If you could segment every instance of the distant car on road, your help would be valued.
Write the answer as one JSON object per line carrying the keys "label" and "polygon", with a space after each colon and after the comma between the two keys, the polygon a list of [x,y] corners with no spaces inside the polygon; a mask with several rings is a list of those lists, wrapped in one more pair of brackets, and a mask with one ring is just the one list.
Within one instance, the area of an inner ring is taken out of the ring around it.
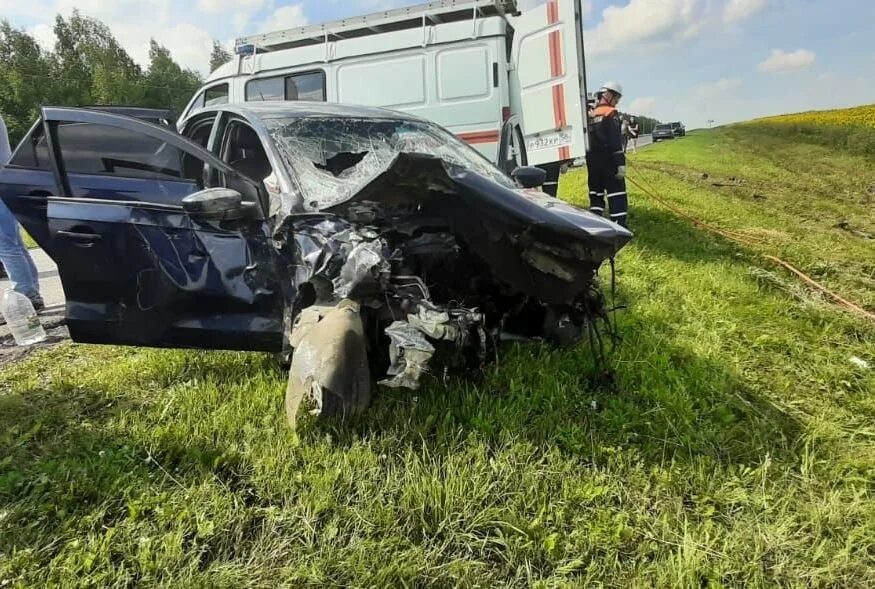
{"label": "distant car on road", "polygon": [[661,140],[674,139],[676,135],[674,130],[671,124],[661,124],[656,126],[652,134],[652,139],[654,143],[655,143]]}
{"label": "distant car on road", "polygon": [[685,126],[680,122],[671,122],[670,125],[675,136],[682,137],[686,135]]}

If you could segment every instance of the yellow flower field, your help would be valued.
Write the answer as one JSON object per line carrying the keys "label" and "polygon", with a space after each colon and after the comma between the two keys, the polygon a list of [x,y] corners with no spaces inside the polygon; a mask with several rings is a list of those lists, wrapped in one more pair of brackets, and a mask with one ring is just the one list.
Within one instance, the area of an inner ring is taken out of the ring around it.
{"label": "yellow flower field", "polygon": [[875,129],[875,104],[851,108],[807,112],[769,117],[755,120],[754,123],[777,123],[800,124],[813,124],[847,126],[862,126]]}

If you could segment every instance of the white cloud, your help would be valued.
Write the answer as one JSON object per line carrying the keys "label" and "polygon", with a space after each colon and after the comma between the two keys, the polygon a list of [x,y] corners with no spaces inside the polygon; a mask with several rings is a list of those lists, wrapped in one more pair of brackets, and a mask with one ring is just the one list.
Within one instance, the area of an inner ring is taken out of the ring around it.
{"label": "white cloud", "polygon": [[[258,29],[273,30],[298,26],[308,23],[301,1],[279,7],[280,2],[290,0],[196,0],[183,3],[172,0],[34,0],[23,2],[19,0],[0,0],[0,18],[23,18],[35,22],[29,29],[43,48],[51,48],[54,43],[52,28],[55,14],[68,18],[76,8],[83,15],[96,18],[108,26],[114,36],[135,61],[144,68],[148,66],[149,40],[153,38],[160,44],[168,48],[176,61],[182,66],[207,74],[213,38],[225,39],[230,36],[253,32]],[[253,24],[254,20],[266,10],[276,8],[260,27]],[[367,2],[385,0],[361,0]]]}
{"label": "white cloud", "polygon": [[197,5],[197,10],[203,13],[214,15],[218,15],[226,18],[230,17],[230,22],[232,22],[235,30],[239,32],[243,31],[254,16],[261,12],[265,8],[273,5],[272,0],[198,0]]}
{"label": "white cloud", "polygon": [[47,24],[39,24],[28,31],[34,38],[41,48],[47,51],[53,51],[56,43],[53,27]]}
{"label": "white cloud", "polygon": [[737,78],[721,78],[716,82],[709,84],[700,85],[695,88],[694,95],[699,98],[707,100],[725,96],[731,94],[742,86],[742,81]]}
{"label": "white cloud", "polygon": [[169,49],[174,60],[182,66],[191,68],[197,71],[204,71],[208,66],[209,58],[213,44],[213,38],[209,33],[197,26],[187,23],[182,23],[163,30],[155,36],[155,40]]}
{"label": "white cloud", "polygon": [[651,115],[653,112],[656,100],[652,97],[640,97],[631,101],[627,109],[631,114],[640,115]]}
{"label": "white cloud", "polygon": [[729,0],[724,8],[723,16],[724,22],[729,23],[749,18],[757,14],[765,9],[769,3],[769,0]]}
{"label": "white cloud", "polygon": [[217,14],[240,13],[247,13],[252,14],[263,8],[266,4],[266,0],[198,0],[197,4],[197,8],[204,12]]}
{"label": "white cloud", "polygon": [[334,4],[342,4],[344,7],[344,12],[347,16],[360,15],[397,8],[411,4],[411,0],[322,0],[329,1]]}
{"label": "white cloud", "polygon": [[702,26],[703,9],[700,0],[630,0],[626,6],[610,6],[604,9],[601,22],[592,29],[586,32],[587,50],[590,55],[603,54],[638,44],[663,43],[675,41],[695,36]]}
{"label": "white cloud", "polygon": [[54,44],[51,22],[58,13],[67,19],[75,8],[83,15],[96,18],[108,26],[116,39],[139,65],[145,68],[149,62],[149,42],[151,38],[168,48],[176,61],[182,66],[206,73],[212,44],[212,37],[206,30],[190,22],[171,0],[116,0],[112,3],[101,0],[55,0],[38,3],[42,6],[41,23],[33,27],[31,31],[42,46],[46,47]]}
{"label": "white cloud", "polygon": [[808,50],[802,49],[798,49],[789,53],[779,49],[774,49],[769,57],[764,61],[759,64],[758,69],[762,72],[784,72],[805,69],[809,68],[815,60],[815,54]]}
{"label": "white cloud", "polygon": [[13,20],[13,25],[16,17],[23,17],[28,19],[39,20],[44,19],[51,9],[46,2],[35,0],[24,2],[17,0],[0,0],[0,18]]}
{"label": "white cloud", "polygon": [[260,25],[260,32],[266,32],[292,28],[303,26],[309,24],[309,20],[304,13],[303,4],[294,4],[283,6],[278,8]]}

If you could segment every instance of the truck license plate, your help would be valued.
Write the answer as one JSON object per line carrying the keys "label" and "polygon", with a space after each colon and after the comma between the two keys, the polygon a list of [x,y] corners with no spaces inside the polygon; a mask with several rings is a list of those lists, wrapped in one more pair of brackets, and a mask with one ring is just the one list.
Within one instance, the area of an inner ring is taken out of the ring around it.
{"label": "truck license plate", "polygon": [[529,139],[527,143],[527,150],[531,152],[549,149],[553,149],[571,144],[571,134],[568,132],[557,132]]}

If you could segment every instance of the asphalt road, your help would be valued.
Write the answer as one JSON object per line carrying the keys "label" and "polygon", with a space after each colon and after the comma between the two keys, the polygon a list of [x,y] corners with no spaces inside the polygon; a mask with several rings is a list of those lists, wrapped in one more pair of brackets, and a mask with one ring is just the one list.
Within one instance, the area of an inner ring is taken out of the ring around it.
{"label": "asphalt road", "polygon": [[[637,147],[644,147],[652,144],[652,135],[648,134],[644,135],[641,135],[638,139],[637,143]],[[631,145],[630,148],[631,150]]]}

